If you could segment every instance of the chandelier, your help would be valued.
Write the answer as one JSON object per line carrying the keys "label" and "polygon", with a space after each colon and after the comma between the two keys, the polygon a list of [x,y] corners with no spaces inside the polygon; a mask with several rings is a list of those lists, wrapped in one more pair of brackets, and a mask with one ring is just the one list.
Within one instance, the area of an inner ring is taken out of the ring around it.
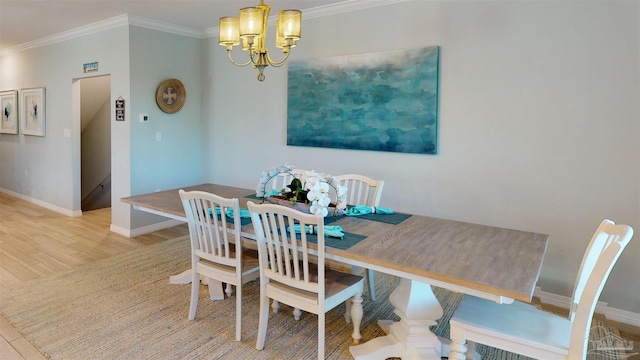
{"label": "chandelier", "polygon": [[[260,82],[265,79],[263,72],[266,67],[270,65],[276,67],[282,66],[286,62],[291,48],[295,47],[301,33],[301,10],[280,10],[276,25],[276,48],[282,48],[284,56],[281,61],[274,61],[270,58],[266,45],[266,35],[269,15],[271,7],[264,4],[264,0],[260,0],[260,4],[253,7],[241,8],[239,17],[233,17],[229,16],[220,18],[219,23],[220,32],[219,39],[219,45],[226,47],[229,60],[236,66],[244,67],[250,64],[260,72],[257,77]],[[240,45],[242,41],[242,50],[247,51],[250,59],[245,63],[239,63],[233,60],[231,53],[234,46]]]}

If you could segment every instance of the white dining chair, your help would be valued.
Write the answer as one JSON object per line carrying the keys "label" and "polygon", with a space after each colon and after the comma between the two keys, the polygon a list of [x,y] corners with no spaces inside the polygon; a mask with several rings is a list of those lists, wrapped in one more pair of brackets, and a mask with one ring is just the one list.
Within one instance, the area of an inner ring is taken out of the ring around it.
{"label": "white dining chair", "polygon": [[304,185],[304,179],[306,172],[306,170],[294,168],[289,172],[279,173],[270,180],[265,186],[265,191],[271,190],[275,190],[279,192],[284,188],[290,185],[292,180],[296,178],[300,179]]}
{"label": "white dining chair", "polygon": [[[307,214],[288,207],[272,204],[259,205],[250,201],[248,204],[257,241],[260,267],[260,308],[258,336],[255,348],[259,350],[264,349],[269,315],[269,299],[286,304],[294,308],[318,315],[318,359],[324,359],[325,332],[325,313],[344,302],[346,306],[345,317],[347,323],[353,322],[353,330],[352,336],[356,345],[361,338],[360,327],[363,315],[362,298],[363,278],[352,274],[341,272],[325,267],[324,220],[320,215]],[[317,247],[308,241],[306,229],[312,228],[317,240]],[[296,227],[300,230],[297,236]]]}
{"label": "white dining chair", "polygon": [[620,255],[629,242],[633,234],[633,229],[626,225],[617,225],[609,220],[604,220],[595,232],[582,260],[574,290],[569,316],[564,317],[543,311],[532,305],[516,301],[508,305],[501,305],[494,302],[467,295],[462,299],[450,321],[450,333],[451,339],[449,360],[474,359],[475,343],[480,343],[533,358],[550,360],[557,359],[586,359],[589,333],[596,304],[607,278]]}
{"label": "white dining chair", "polygon": [[227,284],[226,292],[229,297],[232,293],[231,285],[236,287],[236,340],[241,341],[242,307],[242,285],[259,277],[259,265],[256,251],[243,248],[243,239],[240,235],[241,224],[239,202],[237,198],[230,199],[206,192],[198,191],[185,192],[182,188],[179,192],[188,222],[191,244],[192,280],[189,319],[194,321],[197,307],[200,279],[201,275]]}
{"label": "white dining chair", "polygon": [[[347,187],[347,205],[364,205],[372,207],[378,207],[381,199],[384,182],[383,180],[375,180],[363,175],[355,174],[345,174],[334,177],[344,186]],[[367,269],[365,277],[371,300],[376,300],[374,271],[370,269]],[[353,272],[357,271],[357,267],[353,266],[352,269]]]}

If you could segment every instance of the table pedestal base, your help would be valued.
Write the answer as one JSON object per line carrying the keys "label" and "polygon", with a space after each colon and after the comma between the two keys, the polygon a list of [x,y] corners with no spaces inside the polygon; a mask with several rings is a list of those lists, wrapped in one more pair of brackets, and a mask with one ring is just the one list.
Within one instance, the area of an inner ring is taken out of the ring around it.
{"label": "table pedestal base", "polygon": [[[212,279],[206,277],[201,275],[201,283],[208,286],[211,300],[224,300],[224,295],[222,283],[216,280]],[[179,274],[171,276],[169,280],[170,284],[191,284],[192,274],[191,268]]]}
{"label": "table pedestal base", "polygon": [[387,321],[379,321],[379,325],[387,335],[369,341],[363,344],[350,347],[350,352],[356,360],[372,360],[385,359],[391,357],[399,357],[403,359],[429,359],[438,360],[442,357],[448,355],[448,341],[438,337],[430,331],[429,326],[435,325],[437,320],[443,315],[443,311],[429,284],[402,278],[399,286],[390,294],[389,301],[394,307],[394,311],[400,318],[399,322]]}

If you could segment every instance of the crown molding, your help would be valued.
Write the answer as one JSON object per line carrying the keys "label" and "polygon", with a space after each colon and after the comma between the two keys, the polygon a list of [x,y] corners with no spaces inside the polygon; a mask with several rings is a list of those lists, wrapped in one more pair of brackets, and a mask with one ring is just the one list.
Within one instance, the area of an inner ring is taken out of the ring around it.
{"label": "crown molding", "polygon": [[201,39],[205,37],[204,31],[194,28],[183,26],[161,21],[138,16],[132,15],[127,15],[129,20],[128,24],[131,25],[145,28],[184,36],[189,37],[197,38]]}
{"label": "crown molding", "polygon": [[310,19],[324,17],[361,10],[382,6],[397,4],[404,2],[410,1],[412,0],[348,0],[340,3],[312,8],[305,10],[302,15],[304,19]]}
{"label": "crown molding", "polygon": [[[54,44],[127,25],[131,25],[174,34],[201,39],[218,36],[219,32],[219,26],[214,27],[202,30],[138,16],[126,14],[117,16],[84,26],[12,47],[1,51],[0,57],[13,53]],[[340,3],[311,8],[307,9],[303,11],[303,19],[309,19],[318,18],[376,7],[406,2],[412,0],[348,0]],[[278,15],[270,16],[269,23],[274,25]]]}
{"label": "crown molding", "polygon": [[84,26],[26,43],[4,50],[0,53],[0,57],[6,55],[31,49],[50,45],[92,34],[101,32],[128,25],[134,26],[201,39],[205,37],[205,33],[197,29],[133,15],[124,14],[118,16],[103,20]]}
{"label": "crown molding", "polygon": [[12,53],[19,52],[39,47],[42,47],[77,38],[83,36],[100,32],[126,25],[128,24],[128,19],[127,15],[120,15],[84,26],[29,42],[4,50],[0,54],[0,56],[6,55]]}
{"label": "crown molding", "polygon": [[[306,19],[311,19],[324,17],[351,12],[360,10],[389,5],[398,4],[404,2],[413,1],[411,0],[347,0],[340,3],[316,7],[303,10],[302,15],[303,20]],[[219,26],[215,26],[204,30],[204,37],[206,38],[219,36]],[[277,19],[277,15],[272,15],[269,19],[269,24],[274,25]]]}

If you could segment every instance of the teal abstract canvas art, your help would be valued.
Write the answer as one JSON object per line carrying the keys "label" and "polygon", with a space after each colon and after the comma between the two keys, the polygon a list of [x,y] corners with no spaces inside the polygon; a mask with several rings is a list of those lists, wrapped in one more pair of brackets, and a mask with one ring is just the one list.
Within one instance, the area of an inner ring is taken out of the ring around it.
{"label": "teal abstract canvas art", "polygon": [[288,66],[287,145],[429,154],[437,154],[439,55],[439,46],[415,49],[324,58],[290,62]]}

